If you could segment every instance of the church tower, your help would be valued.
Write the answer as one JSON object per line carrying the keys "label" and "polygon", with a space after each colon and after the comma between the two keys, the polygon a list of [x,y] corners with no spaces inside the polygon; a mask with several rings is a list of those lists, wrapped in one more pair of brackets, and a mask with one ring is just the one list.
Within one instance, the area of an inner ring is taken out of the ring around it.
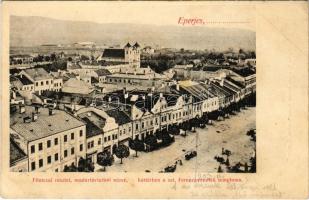
{"label": "church tower", "polygon": [[129,42],[124,46],[125,56],[125,62],[132,63],[133,61],[133,48]]}
{"label": "church tower", "polygon": [[140,45],[136,42],[133,46],[134,56],[134,61],[133,66],[137,68],[140,68],[140,55],[141,49]]}
{"label": "church tower", "polygon": [[131,67],[136,68],[140,68],[140,57],[141,49],[140,45],[136,42],[133,46],[128,42],[124,47],[125,55],[125,62],[127,62],[129,63]]}

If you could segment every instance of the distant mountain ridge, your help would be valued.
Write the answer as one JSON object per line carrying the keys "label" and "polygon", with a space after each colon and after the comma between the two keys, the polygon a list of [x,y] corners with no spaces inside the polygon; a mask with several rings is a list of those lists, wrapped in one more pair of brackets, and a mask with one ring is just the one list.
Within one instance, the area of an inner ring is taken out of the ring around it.
{"label": "distant mountain ridge", "polygon": [[230,48],[238,49],[241,48],[251,50],[255,50],[255,45],[256,41],[255,32],[248,30],[242,29],[214,28],[193,26],[189,27],[175,26],[167,26],[136,24],[129,24],[125,23],[121,24],[114,24],[108,23],[104,24],[93,22],[60,20],[42,17],[32,16],[11,16],[10,21],[10,46],[35,46],[45,44],[66,44],[85,41],[91,41],[100,44],[114,45],[117,44],[123,44],[128,41],[137,41],[142,44],[154,45],[158,45],[162,47],[192,49],[211,49],[224,50]]}

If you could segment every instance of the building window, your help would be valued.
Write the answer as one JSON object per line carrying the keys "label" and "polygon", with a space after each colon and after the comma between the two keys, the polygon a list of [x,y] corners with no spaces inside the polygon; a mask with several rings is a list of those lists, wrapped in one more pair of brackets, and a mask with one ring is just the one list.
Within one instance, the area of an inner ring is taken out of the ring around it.
{"label": "building window", "polygon": [[142,122],[142,128],[144,128],[144,122]]}
{"label": "building window", "polygon": [[79,130],[81,131],[79,133],[81,138],[83,135],[83,130]]}
{"label": "building window", "polygon": [[41,143],[39,143],[39,150],[40,152],[43,148],[43,144]]}
{"label": "building window", "polygon": [[44,81],[41,81],[41,85],[42,87],[44,83],[42,82]]}
{"label": "building window", "polygon": [[98,145],[101,145],[101,138],[99,138],[98,143]]}
{"label": "building window", "polygon": [[74,155],[74,148],[71,148],[71,155]]}
{"label": "building window", "polygon": [[46,85],[50,84],[49,83],[49,81],[46,81]]}
{"label": "building window", "polygon": [[47,163],[50,164],[51,162],[51,156],[48,156],[47,159]]}
{"label": "building window", "polygon": [[109,142],[111,138],[109,137],[111,136],[108,136],[108,140]]}
{"label": "building window", "polygon": [[71,140],[74,140],[74,133],[71,133]]}
{"label": "building window", "polygon": [[39,162],[39,168],[43,167],[43,159],[40,159]]}
{"label": "building window", "polygon": [[119,134],[121,137],[122,134],[122,130],[120,130]]}
{"label": "building window", "polygon": [[31,170],[34,171],[36,167],[35,164],[35,162],[31,162]]}
{"label": "building window", "polygon": [[64,156],[66,159],[67,155],[67,150],[65,150],[64,152]]}
{"label": "building window", "polygon": [[35,145],[32,145],[31,148],[31,153],[35,153]]}
{"label": "building window", "polygon": [[36,86],[38,86],[38,82],[36,82]]}
{"label": "building window", "polygon": [[58,168],[54,171],[57,172],[58,172]]}
{"label": "building window", "polygon": [[58,161],[58,154],[57,152],[54,156],[55,161]]}
{"label": "building window", "polygon": [[51,146],[51,140],[48,140],[47,143],[47,148],[50,148]]}
{"label": "building window", "polygon": [[58,145],[58,138],[55,138],[54,141],[54,145]]}
{"label": "building window", "polygon": [[116,140],[118,136],[117,135],[113,136],[115,137]]}
{"label": "building window", "polygon": [[80,144],[80,151],[83,151],[83,144]]}
{"label": "building window", "polygon": [[67,142],[67,135],[64,135],[64,142]]}
{"label": "building window", "polygon": [[138,124],[136,124],[136,130],[138,130]]}

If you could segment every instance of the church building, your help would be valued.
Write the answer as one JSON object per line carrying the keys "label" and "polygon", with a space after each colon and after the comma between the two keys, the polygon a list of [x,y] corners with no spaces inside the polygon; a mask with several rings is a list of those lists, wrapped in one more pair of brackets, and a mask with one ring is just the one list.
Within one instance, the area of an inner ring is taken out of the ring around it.
{"label": "church building", "polygon": [[102,55],[98,58],[98,61],[104,61],[110,63],[128,63],[131,67],[135,68],[139,68],[140,66],[140,54],[141,48],[139,44],[137,42],[133,45],[132,45],[128,42],[122,49],[110,48],[104,50]]}

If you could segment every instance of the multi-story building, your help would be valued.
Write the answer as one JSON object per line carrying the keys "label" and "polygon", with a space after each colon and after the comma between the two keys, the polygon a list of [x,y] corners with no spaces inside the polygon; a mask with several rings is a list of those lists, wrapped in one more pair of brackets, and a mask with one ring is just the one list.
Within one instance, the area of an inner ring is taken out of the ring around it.
{"label": "multi-story building", "polygon": [[132,122],[128,114],[122,110],[120,109],[110,109],[106,111],[106,112],[109,116],[115,119],[115,121],[118,125],[118,139],[119,143],[127,143],[128,139],[131,138],[132,138]]}
{"label": "multi-story building", "polygon": [[31,69],[26,69],[21,71],[19,75],[22,77],[24,76],[31,81],[34,85],[34,92],[38,92],[40,94],[44,91],[53,90],[54,87],[53,78],[49,73],[42,68],[33,68]]}
{"label": "multi-story building", "polygon": [[119,73],[115,74],[107,75],[106,78],[107,83],[111,84],[115,84],[124,86],[129,85],[141,85],[149,87],[154,87],[162,85],[164,82],[165,77],[163,75],[149,74],[134,74],[122,73]]}
{"label": "multi-story building", "polygon": [[34,84],[30,79],[25,76],[21,74],[22,75],[12,76],[10,78],[10,83],[12,87],[14,87],[20,91],[25,91],[34,92]]}
{"label": "multi-story building", "polygon": [[53,89],[51,90],[58,92],[60,92],[63,85],[63,78],[61,74],[62,73],[57,73],[57,72],[55,73],[51,73],[51,74],[53,77]]}
{"label": "multi-story building", "polygon": [[51,171],[55,172],[62,171],[65,167],[73,164],[76,166],[78,161],[81,157],[85,158],[86,154],[85,142],[86,140],[86,127],[84,123],[67,113],[63,111],[44,108],[33,107],[27,106],[25,112],[11,114],[11,137],[25,153],[27,155],[28,171]]}
{"label": "multi-story building", "polygon": [[99,69],[95,71],[95,72],[97,76],[97,80],[98,78],[99,83],[106,83],[107,81],[107,76],[112,74],[111,73],[109,70],[105,69]]}
{"label": "multi-story building", "polygon": [[[75,114],[77,116],[87,123],[89,127],[95,127],[97,130],[96,134],[93,134],[92,130],[88,128],[87,137],[87,158],[91,158],[93,162],[97,162],[96,161],[97,154],[103,151],[108,151],[113,152],[113,148],[118,145],[119,139],[118,133],[119,127],[114,118],[110,117],[106,112],[97,108],[91,107],[86,107],[78,110]],[[98,129],[102,130],[99,133]]]}

